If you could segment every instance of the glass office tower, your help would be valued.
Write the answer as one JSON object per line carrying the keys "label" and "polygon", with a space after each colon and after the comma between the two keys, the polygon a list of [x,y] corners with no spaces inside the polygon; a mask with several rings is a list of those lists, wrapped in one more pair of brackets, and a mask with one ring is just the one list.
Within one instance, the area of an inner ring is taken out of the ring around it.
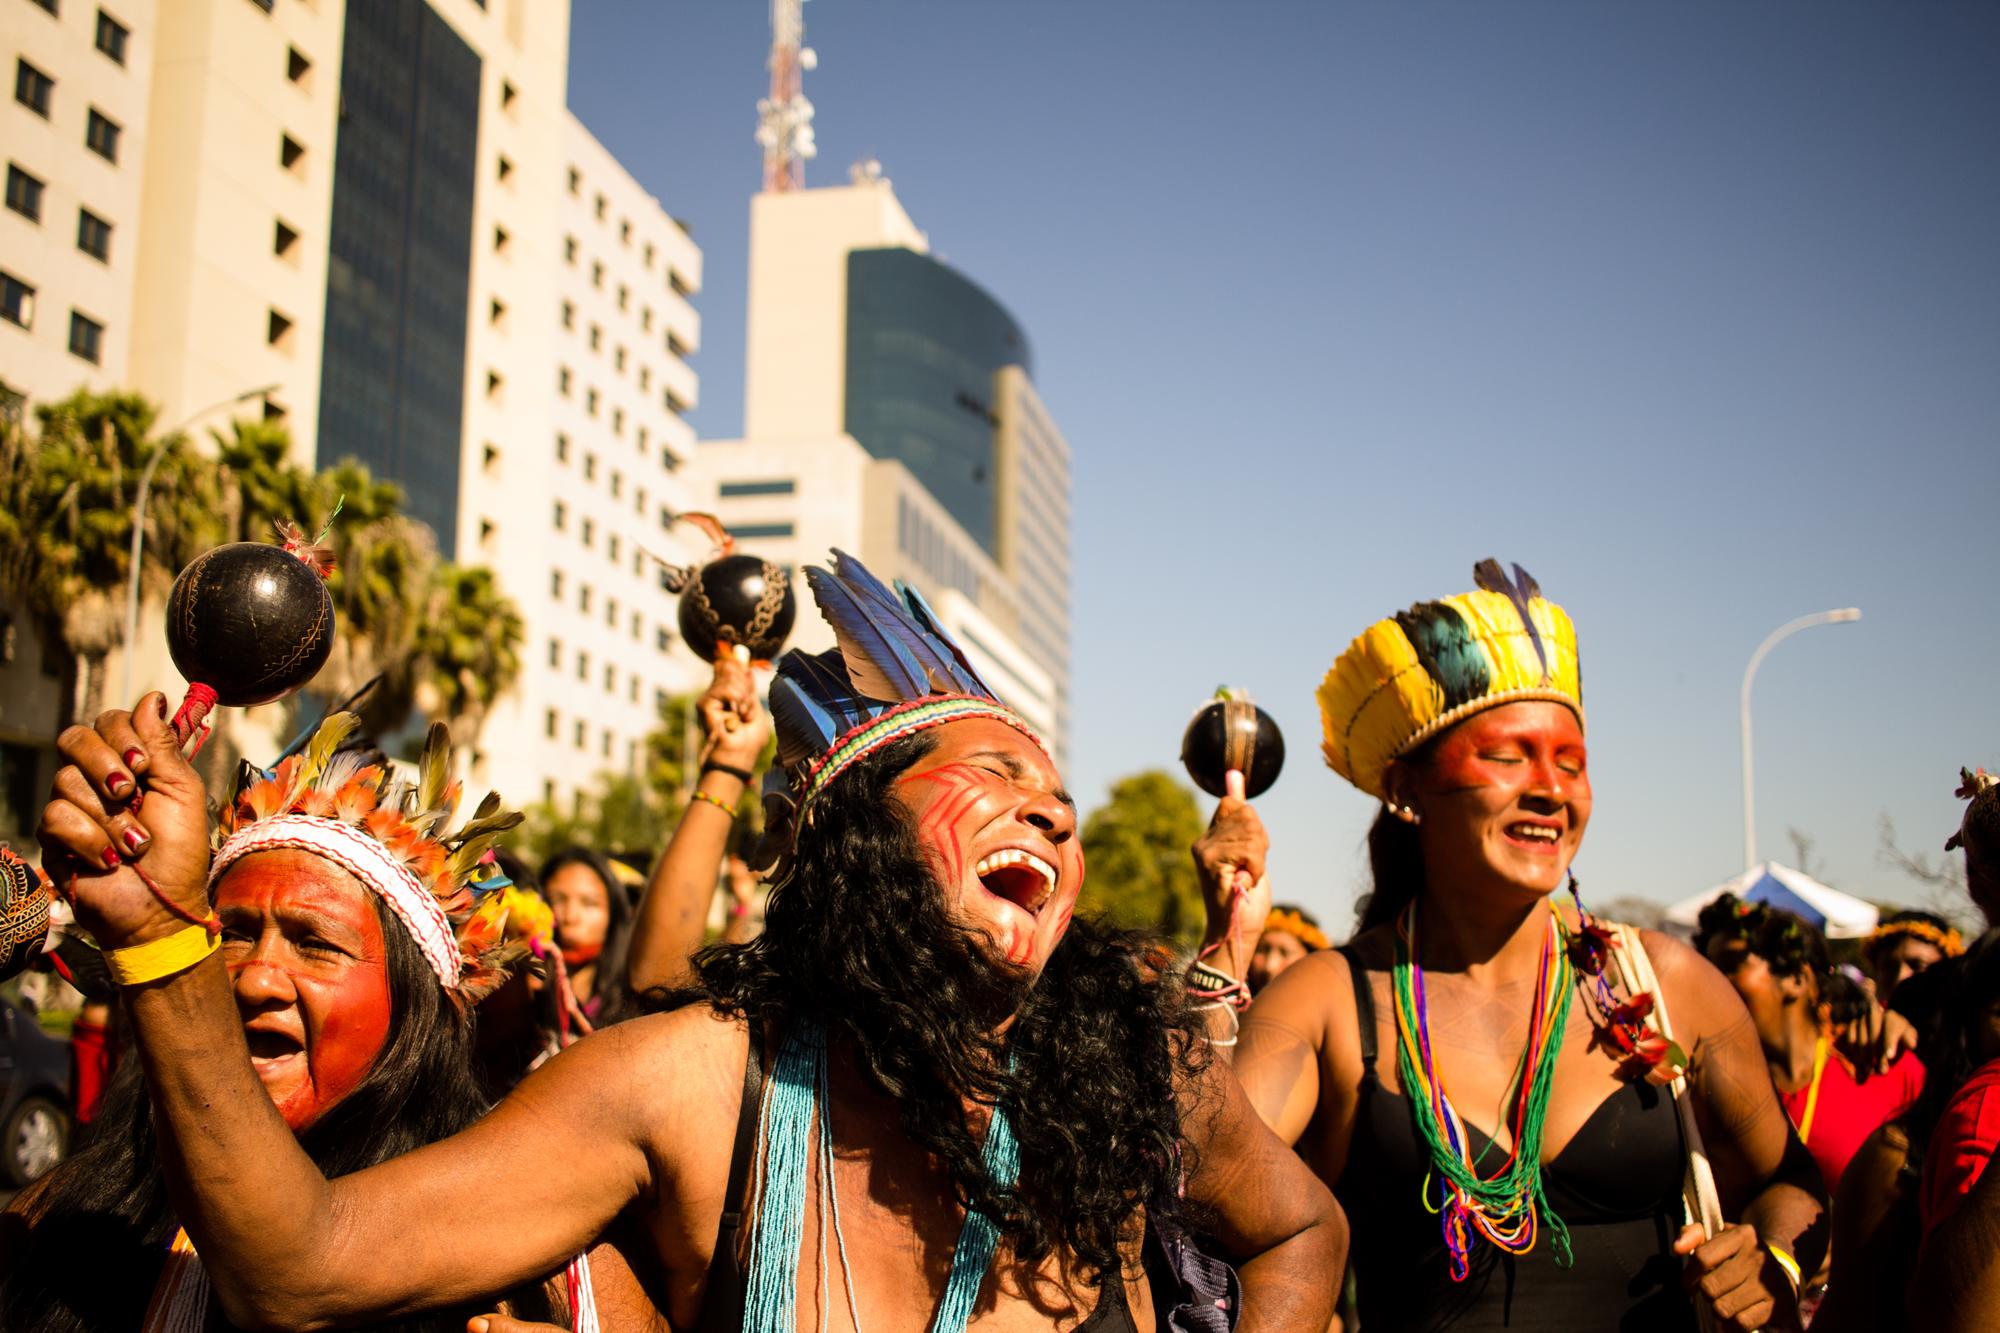
{"label": "glass office tower", "polygon": [[405,488],[407,512],[434,528],[442,553],[455,553],[481,66],[480,58],[428,4],[389,0],[347,0],[341,78],[342,107],[336,142],[318,448],[321,466],[352,457]]}

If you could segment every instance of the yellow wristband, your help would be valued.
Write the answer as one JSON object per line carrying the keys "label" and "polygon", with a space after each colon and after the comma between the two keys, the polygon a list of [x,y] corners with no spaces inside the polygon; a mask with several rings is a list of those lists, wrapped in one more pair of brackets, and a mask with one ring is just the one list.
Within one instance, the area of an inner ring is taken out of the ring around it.
{"label": "yellow wristband", "polygon": [[205,926],[195,925],[154,941],[121,949],[105,951],[102,955],[115,981],[122,986],[136,986],[182,972],[206,958],[219,947],[219,937],[211,935]]}
{"label": "yellow wristband", "polygon": [[1792,1293],[1796,1299],[1799,1295],[1803,1284],[1800,1266],[1795,1258],[1783,1248],[1767,1242],[1764,1247],[1786,1275],[1791,1283]]}

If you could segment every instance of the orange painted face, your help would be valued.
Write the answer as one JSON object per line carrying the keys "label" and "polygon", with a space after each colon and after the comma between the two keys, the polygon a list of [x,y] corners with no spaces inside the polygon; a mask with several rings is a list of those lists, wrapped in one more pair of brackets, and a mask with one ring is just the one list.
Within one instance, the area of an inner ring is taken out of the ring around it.
{"label": "orange painted face", "polygon": [[387,1040],[392,1008],[382,927],[369,890],[345,870],[318,856],[294,848],[250,853],[231,867],[216,887],[215,908],[223,923],[222,947],[256,1072],[289,1127],[301,1133],[352,1091],[369,1072]]}
{"label": "orange painted face", "polygon": [[1582,839],[1592,806],[1584,739],[1578,717],[1565,705],[1546,701],[1528,701],[1487,708],[1453,727],[1432,744],[1427,760],[1391,777],[1419,815],[1427,876],[1432,882],[1487,883],[1542,897],[1560,887]]}
{"label": "orange painted face", "polygon": [[563,866],[545,882],[544,889],[556,919],[557,937],[566,966],[579,967],[595,962],[603,950],[610,922],[609,889],[588,864],[573,862]]}
{"label": "orange painted face", "polygon": [[1073,803],[1047,755],[1013,727],[993,719],[966,718],[938,727],[934,749],[897,779],[896,795],[915,817],[921,851],[946,893],[952,913],[962,924],[986,936],[995,955],[1037,976],[1067,929],[1083,881],[1084,868]]}

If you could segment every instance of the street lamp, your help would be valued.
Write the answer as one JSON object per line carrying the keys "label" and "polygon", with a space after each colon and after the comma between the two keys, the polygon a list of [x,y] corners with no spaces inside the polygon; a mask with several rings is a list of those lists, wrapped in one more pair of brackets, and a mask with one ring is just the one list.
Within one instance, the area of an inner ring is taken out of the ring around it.
{"label": "street lamp", "polygon": [[247,390],[203,408],[189,416],[171,430],[160,434],[160,443],[142,471],[134,504],[130,545],[121,703],[130,706],[140,609],[140,574],[145,522],[154,472],[167,452],[169,442],[197,421],[213,412],[259,399],[266,400],[281,387],[278,383]]}
{"label": "street lamp", "polygon": [[1745,869],[1756,866],[1754,795],[1752,754],[1751,689],[1756,671],[1764,658],[1777,643],[1800,630],[1823,624],[1845,623],[1860,620],[1862,612],[1851,607],[1811,614],[1784,624],[1770,634],[1752,654],[1743,678],[1740,695]]}

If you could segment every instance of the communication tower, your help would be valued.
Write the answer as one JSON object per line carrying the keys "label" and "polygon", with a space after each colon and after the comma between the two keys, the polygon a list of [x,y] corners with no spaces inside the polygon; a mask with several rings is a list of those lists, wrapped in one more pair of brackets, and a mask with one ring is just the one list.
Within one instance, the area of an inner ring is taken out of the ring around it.
{"label": "communication tower", "polygon": [[763,189],[767,192],[785,192],[804,188],[804,162],[816,155],[812,105],[802,92],[802,74],[816,66],[815,51],[803,45],[803,0],[771,0],[772,45],[769,60],[771,81],[769,95],[758,102],[759,122],[755,138],[763,149],[764,168]]}

